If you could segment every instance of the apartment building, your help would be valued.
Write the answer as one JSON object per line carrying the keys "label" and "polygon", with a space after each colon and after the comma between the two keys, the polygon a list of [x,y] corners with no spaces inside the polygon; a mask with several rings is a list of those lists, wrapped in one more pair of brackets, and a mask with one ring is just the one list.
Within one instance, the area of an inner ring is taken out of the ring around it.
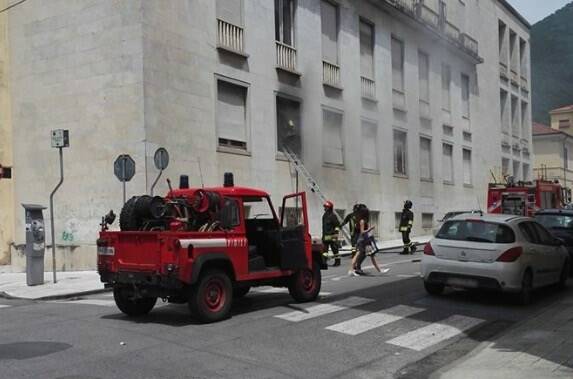
{"label": "apartment building", "polygon": [[[283,194],[305,188],[281,150],[286,145],[296,152],[341,215],[350,210],[355,202],[367,203],[372,211],[371,220],[380,238],[397,238],[396,223],[404,201],[410,199],[414,202],[415,234],[429,234],[436,220],[448,211],[484,206],[491,169],[528,177],[531,139],[529,92],[529,24],[504,0],[471,1],[467,0],[188,0],[156,1],[125,1],[27,2],[8,13],[13,123],[13,203],[33,202],[47,205],[49,193],[58,179],[57,152],[49,148],[48,134],[51,129],[70,129],[71,147],[64,152],[66,179],[56,198],[56,235],[59,259],[68,268],[94,267],[94,243],[101,215],[121,208],[121,185],[113,175],[113,160],[120,154],[130,154],[136,162],[136,175],[127,185],[128,195],[148,193],[157,173],[153,165],[153,152],[159,145],[169,150],[172,162],[163,175],[175,181],[180,174],[189,174],[192,186],[221,184],[224,172],[233,171],[238,184],[264,188],[271,193],[277,207]],[[24,234],[23,212],[15,209],[12,264],[19,265]],[[321,203],[310,195],[311,233],[320,234]],[[166,192],[168,186],[161,180],[154,193]]]}

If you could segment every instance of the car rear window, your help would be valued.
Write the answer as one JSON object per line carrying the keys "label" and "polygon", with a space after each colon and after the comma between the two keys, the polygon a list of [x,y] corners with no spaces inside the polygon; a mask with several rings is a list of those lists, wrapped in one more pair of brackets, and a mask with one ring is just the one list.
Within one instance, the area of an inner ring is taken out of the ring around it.
{"label": "car rear window", "polygon": [[447,221],[440,229],[436,237],[440,239],[478,242],[487,243],[511,243],[515,242],[515,235],[512,229],[505,225],[477,220],[454,220],[452,221]]}
{"label": "car rear window", "polygon": [[573,229],[573,216],[568,215],[552,214],[541,214],[535,216],[536,221],[537,221],[545,227],[549,229]]}

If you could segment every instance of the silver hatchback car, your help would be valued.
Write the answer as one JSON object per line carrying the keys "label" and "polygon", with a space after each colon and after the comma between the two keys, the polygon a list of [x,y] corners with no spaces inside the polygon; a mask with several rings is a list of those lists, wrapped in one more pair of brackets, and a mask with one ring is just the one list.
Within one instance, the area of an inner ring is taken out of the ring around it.
{"label": "silver hatchback car", "polygon": [[554,237],[542,226],[532,218],[510,215],[470,215],[466,214],[455,217],[445,222],[432,240],[425,246],[421,264],[421,272],[427,292],[434,295],[441,294],[446,286],[461,288],[477,288],[517,293],[521,303],[529,303],[532,289],[557,283],[565,287],[570,264],[568,253],[562,242]]}

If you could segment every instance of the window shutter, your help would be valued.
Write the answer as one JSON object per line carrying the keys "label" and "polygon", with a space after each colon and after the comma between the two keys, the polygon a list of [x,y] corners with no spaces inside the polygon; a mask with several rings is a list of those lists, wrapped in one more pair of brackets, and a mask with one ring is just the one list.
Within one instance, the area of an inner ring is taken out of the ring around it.
{"label": "window shutter", "polygon": [[331,3],[323,0],[321,3],[321,14],[322,36],[322,45],[323,59],[328,62],[335,64],[338,64],[338,50],[337,42],[338,36],[337,13],[337,7]]}
{"label": "window shutter", "polygon": [[323,120],[324,124],[323,129],[323,159],[325,163],[329,163],[342,165],[344,163],[343,158],[342,131],[342,116],[341,114],[324,110],[323,113]]}
{"label": "window shutter", "polygon": [[377,159],[377,125],[373,123],[365,121],[362,121],[362,144],[361,148],[362,152],[362,167],[365,169],[374,170],[378,170]]}
{"label": "window shutter", "polygon": [[431,140],[424,138],[420,138],[420,177],[424,179],[432,179],[431,164]]}
{"label": "window shutter", "polygon": [[398,40],[393,38],[391,42],[392,65],[393,79],[393,89],[403,91],[403,52],[403,43]]}
{"label": "window shutter", "polygon": [[216,0],[216,10],[217,18],[221,19],[237,26],[242,26],[242,0]]}
{"label": "window shutter", "polygon": [[360,45],[361,67],[361,75],[370,79],[374,80],[373,55],[373,41],[374,43],[373,29],[372,25],[362,21],[360,23]]}
{"label": "window shutter", "polygon": [[419,95],[420,99],[429,103],[429,59],[427,55],[423,53],[419,53],[418,57],[419,59],[419,88],[420,93]]}
{"label": "window shutter", "polygon": [[245,88],[222,81],[218,81],[218,90],[217,113],[216,117],[217,121],[217,127],[218,137],[230,140],[242,142],[246,142],[246,114],[245,110],[247,89]]}
{"label": "window shutter", "polygon": [[463,153],[463,164],[464,180],[464,184],[471,184],[472,182],[472,178],[471,157],[471,151],[464,148]]}
{"label": "window shutter", "polygon": [[450,67],[446,65],[442,65],[442,107],[447,110],[450,110],[450,103],[451,105],[450,97],[451,75]]}
{"label": "window shutter", "polygon": [[453,158],[452,153],[453,155],[453,149],[451,145],[447,144],[443,144],[443,179],[448,182],[453,182]]}
{"label": "window shutter", "polygon": [[466,75],[462,74],[461,78],[462,104],[462,115],[468,118],[469,118],[470,114],[470,99],[469,101],[470,94],[469,85],[470,85],[469,81],[469,77]]}

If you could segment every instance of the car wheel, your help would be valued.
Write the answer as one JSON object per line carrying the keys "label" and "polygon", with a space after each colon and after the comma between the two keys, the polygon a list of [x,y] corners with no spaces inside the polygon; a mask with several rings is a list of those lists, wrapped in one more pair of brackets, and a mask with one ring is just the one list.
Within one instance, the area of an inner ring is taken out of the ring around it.
{"label": "car wheel", "polygon": [[116,286],[113,291],[114,299],[117,306],[123,313],[129,316],[134,317],[142,316],[148,314],[153,308],[156,303],[157,299],[156,297],[147,297],[134,299],[133,294],[133,290],[124,287]]}
{"label": "car wheel", "polygon": [[567,286],[567,280],[569,276],[570,269],[570,265],[569,260],[566,260],[562,268],[560,276],[560,279],[558,283],[558,288],[562,290],[566,288]]}
{"label": "car wheel", "polygon": [[518,296],[518,300],[519,304],[523,305],[527,305],[531,303],[531,298],[533,286],[533,276],[530,270],[527,270],[524,274],[522,281],[522,287],[520,292]]}
{"label": "car wheel", "polygon": [[244,297],[250,290],[251,287],[249,286],[243,286],[241,287],[235,287],[233,290],[233,298],[235,299]]}
{"label": "car wheel", "polygon": [[288,288],[290,295],[298,302],[307,302],[315,300],[318,296],[321,286],[321,272],[317,263],[313,261],[313,265],[311,269],[308,268],[296,271],[290,278]]}
{"label": "car wheel", "polygon": [[192,287],[188,304],[191,312],[198,320],[204,323],[209,323],[219,321],[228,317],[232,303],[233,293],[233,289],[231,281],[228,275],[221,270],[216,269],[204,272],[200,277],[197,283]]}
{"label": "car wheel", "polygon": [[445,284],[426,282],[428,281],[424,281],[424,287],[428,294],[435,296],[441,295],[445,288]]}

